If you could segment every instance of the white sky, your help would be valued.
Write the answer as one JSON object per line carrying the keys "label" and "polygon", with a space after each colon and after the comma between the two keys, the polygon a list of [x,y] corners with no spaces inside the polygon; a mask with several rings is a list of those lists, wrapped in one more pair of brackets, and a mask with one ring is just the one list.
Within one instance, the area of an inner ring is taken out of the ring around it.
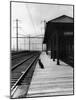
{"label": "white sky", "polygon": [[43,21],[42,23],[40,22],[44,20],[48,21],[59,16],[63,15],[63,14],[73,17],[73,6],[57,5],[56,5],[48,4],[50,5],[46,4],[42,4],[26,3],[17,3],[13,2],[12,5],[12,36],[16,36],[16,27],[15,29],[16,25],[16,21],[15,21],[17,17],[20,21],[19,22],[19,27],[23,27],[21,28],[19,28],[19,34],[21,34],[28,35],[26,34],[34,35],[43,34],[44,28],[43,29],[44,25]]}

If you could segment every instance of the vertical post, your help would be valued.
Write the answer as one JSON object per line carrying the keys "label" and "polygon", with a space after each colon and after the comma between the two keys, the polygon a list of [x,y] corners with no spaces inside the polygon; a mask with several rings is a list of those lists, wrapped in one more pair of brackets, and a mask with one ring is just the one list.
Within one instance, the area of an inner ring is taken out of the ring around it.
{"label": "vertical post", "polygon": [[16,35],[17,33],[16,39],[17,37],[17,43],[16,41],[17,45],[17,52],[18,50],[18,19],[16,19]]}
{"label": "vertical post", "polygon": [[41,24],[43,21],[44,24],[43,29],[44,27],[44,32],[42,32],[42,27],[41,29],[41,33],[45,33],[46,21],[47,20],[41,20]]}
{"label": "vertical post", "polygon": [[[42,27],[41,29],[41,33],[45,33],[43,34],[45,34],[46,22],[46,20],[42,20],[41,23],[43,22],[44,23],[43,30],[44,28],[43,32],[42,31]],[[43,50],[43,42],[42,44],[42,52]]]}
{"label": "vertical post", "polygon": [[[46,22],[46,20],[44,20],[44,34],[45,34]],[[46,51],[46,55],[48,53],[47,50],[48,52],[48,48]]]}
{"label": "vertical post", "polygon": [[24,51],[25,49],[25,36],[24,38]]}
{"label": "vertical post", "polygon": [[53,61],[55,61],[55,47],[54,44],[55,46],[54,42],[54,38],[56,37],[53,37]]}
{"label": "vertical post", "polygon": [[45,34],[46,22],[46,20],[44,20],[44,34]]}
{"label": "vertical post", "polygon": [[52,58],[52,38],[51,40],[51,60]]}
{"label": "vertical post", "polygon": [[29,36],[29,52],[30,50],[30,34]]}
{"label": "vertical post", "polygon": [[[10,0],[10,47],[11,51],[15,49],[11,47],[13,46],[11,45],[13,45],[12,42],[13,41],[12,36],[12,16],[11,18],[12,14],[12,2]],[[12,56],[10,51],[10,53],[11,58]]]}
{"label": "vertical post", "polygon": [[57,65],[60,65],[59,58],[59,41],[58,32],[56,35],[56,51],[57,61]]}
{"label": "vertical post", "polygon": [[[43,41],[42,43],[42,52],[43,50]],[[42,32],[42,27],[41,29],[41,34]]]}

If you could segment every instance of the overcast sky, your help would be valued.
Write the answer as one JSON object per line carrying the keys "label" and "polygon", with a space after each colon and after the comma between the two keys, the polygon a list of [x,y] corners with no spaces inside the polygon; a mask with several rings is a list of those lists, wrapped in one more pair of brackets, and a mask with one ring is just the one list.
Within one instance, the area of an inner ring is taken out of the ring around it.
{"label": "overcast sky", "polygon": [[[67,15],[73,17],[73,6],[58,5],[54,5],[50,4],[49,5],[47,4],[43,4],[27,3],[17,3],[13,2],[12,5],[12,36],[16,36],[16,27],[15,29],[16,25],[16,21],[15,21],[16,19],[20,20],[18,25],[20,26],[18,27],[22,27],[17,30],[19,30],[19,34],[22,34],[27,35],[27,34],[34,35],[43,34],[44,30],[42,29],[44,29],[44,25],[43,20],[49,21],[50,20],[59,16],[63,15]],[[18,35],[20,36],[22,35]]]}

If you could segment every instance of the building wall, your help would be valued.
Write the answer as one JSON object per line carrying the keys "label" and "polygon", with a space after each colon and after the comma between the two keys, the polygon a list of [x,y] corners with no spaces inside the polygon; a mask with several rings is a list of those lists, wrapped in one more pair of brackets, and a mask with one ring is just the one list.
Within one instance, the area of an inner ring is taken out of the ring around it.
{"label": "building wall", "polygon": [[[53,24],[49,24],[48,26],[47,24],[46,32],[47,36],[46,34],[46,41],[47,51],[46,51],[47,53],[50,49],[51,53],[51,58],[55,59],[56,58],[60,59],[66,62],[71,62],[73,66],[74,62],[74,57],[73,59],[74,55],[74,36],[73,27],[73,23],[72,25],[70,24],[59,24],[53,25],[55,24],[51,25]],[[52,25],[52,27],[50,26]],[[58,40],[57,38],[58,36]]]}

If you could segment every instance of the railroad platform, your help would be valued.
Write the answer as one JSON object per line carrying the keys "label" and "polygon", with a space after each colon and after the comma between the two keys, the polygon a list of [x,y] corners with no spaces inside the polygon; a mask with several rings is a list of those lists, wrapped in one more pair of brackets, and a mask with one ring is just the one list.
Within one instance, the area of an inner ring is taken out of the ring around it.
{"label": "railroad platform", "polygon": [[44,66],[44,69],[41,69],[39,65],[39,63],[37,63],[32,79],[31,83],[29,87],[28,92],[26,97],[35,97],[44,96],[48,96],[63,95],[72,95],[73,93],[73,68],[69,65],[61,61],[60,60],[60,65],[58,65],[56,64],[56,60],[54,61],[51,59],[49,58],[51,57],[45,54],[47,53],[43,52],[40,57],[41,60]]}

